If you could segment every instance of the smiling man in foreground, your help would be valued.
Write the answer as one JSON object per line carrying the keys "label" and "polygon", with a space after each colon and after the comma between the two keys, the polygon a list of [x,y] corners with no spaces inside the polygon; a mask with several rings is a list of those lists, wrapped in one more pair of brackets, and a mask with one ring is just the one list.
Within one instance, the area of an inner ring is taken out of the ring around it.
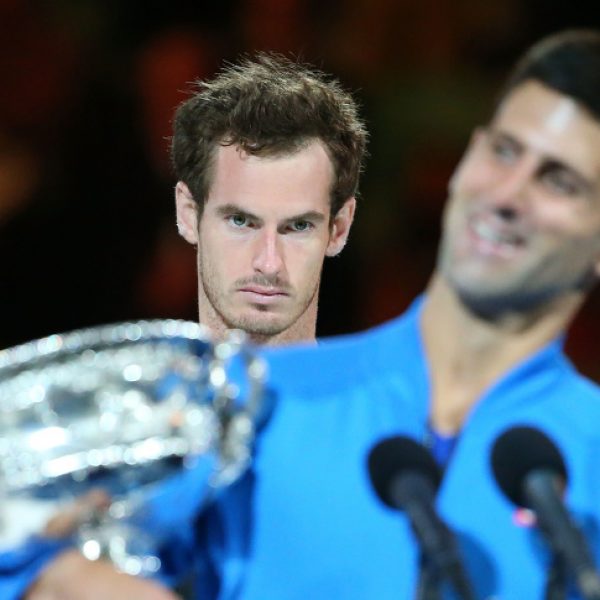
{"label": "smiling man in foreground", "polygon": [[[556,444],[570,474],[564,501],[600,563],[600,494],[600,392],[597,385],[578,374],[563,352],[564,333],[600,276],[600,32],[573,31],[555,35],[535,45],[515,67],[487,126],[476,129],[450,181],[437,264],[426,291],[402,317],[360,334],[323,341],[318,348],[292,348],[269,351],[271,384],[278,401],[272,418],[261,434],[251,478],[229,492],[199,523],[197,547],[211,549],[199,562],[218,584],[207,597],[226,598],[225,589],[240,589],[235,598],[387,600],[419,598],[420,551],[405,515],[380,505],[369,480],[366,461],[372,448],[386,437],[401,435],[427,446],[444,472],[435,507],[456,534],[460,554],[477,599],[542,600],[550,583],[568,598],[579,598],[569,571],[561,588],[561,572],[534,520],[508,501],[494,479],[491,457],[495,442],[506,430],[525,425],[542,431]],[[235,517],[245,511],[251,516],[242,531]],[[514,454],[526,461],[525,448],[515,447]]]}

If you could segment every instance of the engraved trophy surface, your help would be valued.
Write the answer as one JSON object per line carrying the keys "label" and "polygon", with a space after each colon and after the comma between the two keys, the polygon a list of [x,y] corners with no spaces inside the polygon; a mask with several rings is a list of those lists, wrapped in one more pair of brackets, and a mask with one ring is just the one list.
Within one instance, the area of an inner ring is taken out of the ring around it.
{"label": "engraved trophy surface", "polygon": [[[78,529],[78,544],[88,558],[107,557],[120,569],[131,574],[150,574],[161,565],[154,552],[157,541],[143,526],[143,509],[146,496],[163,483],[185,471],[187,465],[206,459],[207,467],[201,486],[217,488],[231,484],[243,473],[250,461],[257,418],[263,401],[264,363],[251,352],[243,333],[234,329],[225,340],[213,344],[206,330],[194,322],[172,320],[160,320],[112,324],[52,336],[0,351],[0,491],[5,505],[36,502],[53,508],[98,487],[105,490],[114,500],[106,513],[90,515]],[[228,374],[231,366],[241,367],[242,378],[233,385]],[[12,519],[0,513],[0,541]]]}

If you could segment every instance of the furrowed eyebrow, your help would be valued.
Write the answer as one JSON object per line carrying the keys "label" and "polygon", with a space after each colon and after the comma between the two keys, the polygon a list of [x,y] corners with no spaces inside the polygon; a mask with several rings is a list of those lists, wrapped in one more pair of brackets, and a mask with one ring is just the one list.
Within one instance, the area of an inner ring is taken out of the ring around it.
{"label": "furrowed eyebrow", "polygon": [[[216,208],[216,212],[219,216],[226,217],[233,214],[240,215],[249,219],[257,223],[262,223],[263,219],[260,217],[246,210],[235,204],[229,203],[220,206]],[[293,215],[282,220],[282,224],[288,224],[297,221],[310,221],[316,224],[324,222],[327,219],[323,213],[316,211],[308,211],[297,215]]]}
{"label": "furrowed eyebrow", "polygon": [[326,217],[322,213],[315,211],[309,211],[298,215],[295,215],[285,219],[285,222],[288,223],[296,221],[310,221],[316,223],[320,223],[325,221]]}
{"label": "furrowed eyebrow", "polygon": [[262,221],[259,217],[249,212],[234,204],[227,204],[220,206],[216,209],[216,213],[220,216],[225,217],[234,214],[243,216],[248,218],[254,221]]}

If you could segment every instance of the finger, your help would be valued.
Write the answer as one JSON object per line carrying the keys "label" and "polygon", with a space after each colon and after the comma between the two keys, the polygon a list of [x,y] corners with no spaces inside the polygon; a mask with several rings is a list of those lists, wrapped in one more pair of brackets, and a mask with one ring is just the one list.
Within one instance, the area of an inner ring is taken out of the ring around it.
{"label": "finger", "polygon": [[55,514],[47,523],[42,533],[45,537],[57,538],[64,537],[73,534],[76,529],[83,523],[92,518],[95,514],[105,512],[110,505],[111,500],[108,494],[102,490],[96,489],[89,492]]}

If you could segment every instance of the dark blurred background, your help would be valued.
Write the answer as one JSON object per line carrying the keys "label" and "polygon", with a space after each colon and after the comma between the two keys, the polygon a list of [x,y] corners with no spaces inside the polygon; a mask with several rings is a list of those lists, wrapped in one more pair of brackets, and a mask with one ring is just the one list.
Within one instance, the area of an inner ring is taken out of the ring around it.
{"label": "dark blurred background", "polygon": [[[0,0],[0,348],[48,335],[99,324],[141,318],[196,318],[195,251],[176,236],[173,188],[167,153],[171,114],[194,78],[210,76],[226,60],[235,60],[241,53],[264,49],[297,55],[338,76],[359,100],[371,133],[370,151],[353,235],[342,256],[326,262],[319,319],[320,336],[359,330],[399,314],[426,283],[433,266],[446,183],[467,142],[472,127],[486,120],[499,83],[523,47],[545,34],[569,26],[600,26],[599,2],[538,0],[147,0]],[[567,349],[583,371],[600,380],[600,296],[597,291],[574,326]]]}

